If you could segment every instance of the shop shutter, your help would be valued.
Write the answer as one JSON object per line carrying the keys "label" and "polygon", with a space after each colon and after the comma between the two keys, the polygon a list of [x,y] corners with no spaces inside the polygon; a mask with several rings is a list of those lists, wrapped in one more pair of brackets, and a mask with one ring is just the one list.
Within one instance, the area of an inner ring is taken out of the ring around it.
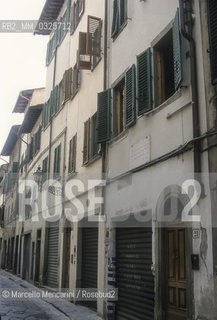
{"label": "shop shutter", "polygon": [[58,264],[59,266],[58,257],[59,235],[59,228],[53,226],[48,229],[48,241],[47,260],[47,284],[49,287],[58,288]]}
{"label": "shop shutter", "polygon": [[111,88],[100,93],[98,93],[98,97],[97,122],[97,143],[101,143],[110,140],[111,134]]}
{"label": "shop shutter", "polygon": [[209,36],[210,50],[211,70],[211,78],[212,84],[217,84],[217,22],[216,24],[217,18],[217,1],[215,0],[207,0],[207,12],[208,16]]}
{"label": "shop shutter", "polygon": [[137,87],[138,93],[137,91],[138,97],[138,115],[141,115],[146,112],[152,109],[152,91],[151,60],[151,53],[150,48],[145,51],[139,55],[137,57]]}
{"label": "shop shutter", "polygon": [[175,90],[177,90],[180,85],[182,81],[183,74],[182,73],[182,64],[181,45],[181,40],[179,26],[179,10],[177,10],[174,20],[173,25],[173,50],[174,70],[174,80]]}
{"label": "shop shutter", "polygon": [[129,320],[154,320],[154,278],[151,271],[152,257],[152,232],[151,228],[117,228],[116,231],[116,285],[118,289],[118,300],[116,304],[116,320],[128,319]]}
{"label": "shop shutter", "polygon": [[[98,260],[98,228],[93,227],[89,228],[84,227],[82,230],[82,276],[81,287],[84,288],[97,288]],[[90,307],[96,309],[96,301],[86,301],[85,304]]]}
{"label": "shop shutter", "polygon": [[135,92],[136,88],[135,83],[135,65],[134,65],[126,72],[125,79],[125,88],[126,92],[125,97],[125,106],[126,110],[125,115],[125,121],[126,127],[128,127],[134,124],[136,120],[136,99]]}

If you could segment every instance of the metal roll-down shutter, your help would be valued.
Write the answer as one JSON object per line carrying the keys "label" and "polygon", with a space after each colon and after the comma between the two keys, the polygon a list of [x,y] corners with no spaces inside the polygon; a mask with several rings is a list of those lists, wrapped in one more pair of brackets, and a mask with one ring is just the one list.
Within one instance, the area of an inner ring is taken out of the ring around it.
{"label": "metal roll-down shutter", "polygon": [[152,232],[151,228],[118,228],[116,231],[116,255],[117,259],[116,272],[116,285],[118,289],[118,300],[116,304],[116,320],[154,320],[154,279],[151,271],[152,257]]}
{"label": "metal roll-down shutter", "polygon": [[[97,288],[97,282],[98,260],[98,228],[93,227],[95,228],[83,228],[82,233],[82,288]],[[86,303],[85,301],[85,304],[93,308],[96,308],[96,302],[92,302]]]}
{"label": "metal roll-down shutter", "polygon": [[50,227],[48,230],[48,243],[47,262],[47,285],[50,287],[57,288],[58,286],[58,255],[59,235],[59,227]]}

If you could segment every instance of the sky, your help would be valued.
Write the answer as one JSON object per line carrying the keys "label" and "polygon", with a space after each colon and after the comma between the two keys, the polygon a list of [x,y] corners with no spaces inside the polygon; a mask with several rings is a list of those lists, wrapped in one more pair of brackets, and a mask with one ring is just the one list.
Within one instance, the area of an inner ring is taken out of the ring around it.
{"label": "sky", "polygon": [[[1,152],[11,127],[13,125],[22,123],[23,115],[12,113],[20,91],[27,89],[39,88],[45,86],[46,76],[45,57],[46,59],[46,48],[48,40],[48,36],[36,35],[35,36],[31,33],[4,33],[0,32],[0,152]],[[42,11],[46,0],[8,0],[6,1],[0,0],[0,24],[2,20],[38,20]],[[0,159],[0,165],[6,163]],[[2,158],[8,160],[7,156]]]}

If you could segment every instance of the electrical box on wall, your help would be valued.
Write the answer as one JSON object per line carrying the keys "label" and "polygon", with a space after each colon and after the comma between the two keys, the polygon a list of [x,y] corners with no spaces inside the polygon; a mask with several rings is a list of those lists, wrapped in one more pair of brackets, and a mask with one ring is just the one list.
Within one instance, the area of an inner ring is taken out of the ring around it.
{"label": "electrical box on wall", "polygon": [[199,270],[199,255],[197,254],[192,254],[191,257],[192,266],[192,270]]}

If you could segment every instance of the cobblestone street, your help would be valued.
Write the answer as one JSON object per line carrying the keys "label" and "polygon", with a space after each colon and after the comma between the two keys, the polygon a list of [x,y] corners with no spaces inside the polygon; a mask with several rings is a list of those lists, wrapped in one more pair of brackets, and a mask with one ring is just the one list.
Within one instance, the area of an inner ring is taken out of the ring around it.
{"label": "cobblestone street", "polygon": [[[1,295],[0,300],[0,310],[1,320],[10,320],[19,319],[32,320],[37,319],[44,320],[48,319],[61,320],[71,319],[76,320],[102,320],[94,312],[85,307],[75,305],[64,299],[34,299],[30,300],[30,299],[15,300],[4,298]],[[17,290],[15,289],[35,290],[39,290],[35,286],[3,270],[0,270],[0,288],[2,289]]]}

